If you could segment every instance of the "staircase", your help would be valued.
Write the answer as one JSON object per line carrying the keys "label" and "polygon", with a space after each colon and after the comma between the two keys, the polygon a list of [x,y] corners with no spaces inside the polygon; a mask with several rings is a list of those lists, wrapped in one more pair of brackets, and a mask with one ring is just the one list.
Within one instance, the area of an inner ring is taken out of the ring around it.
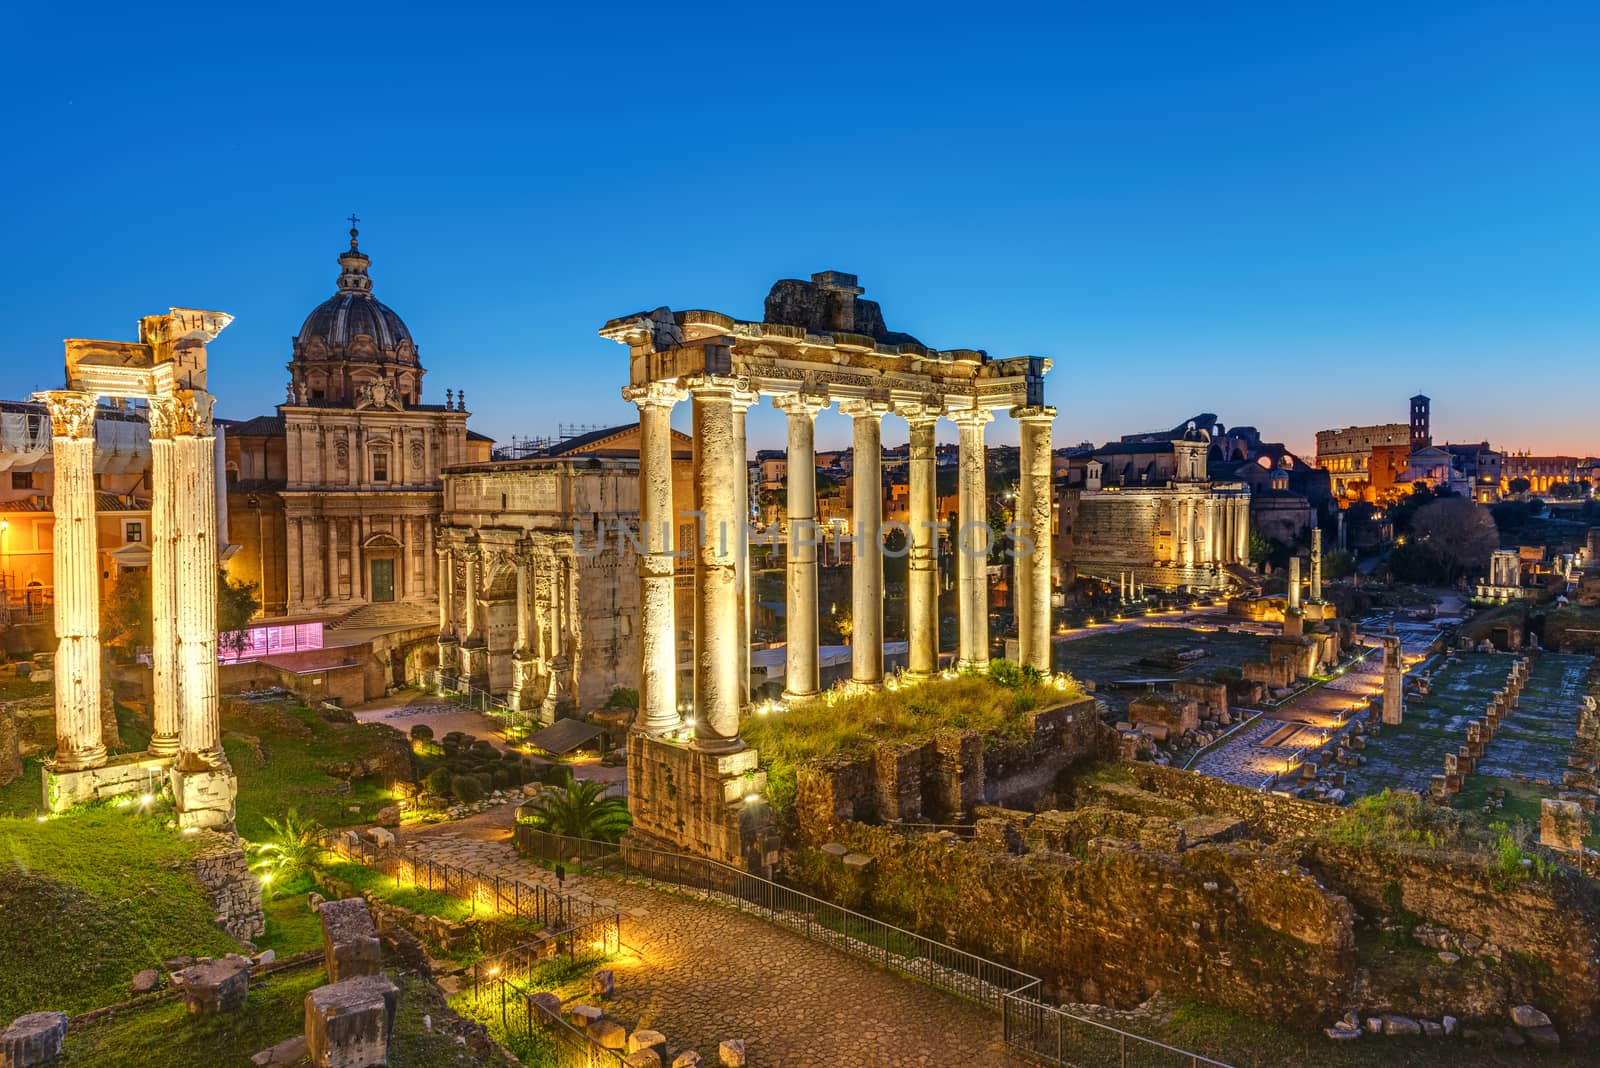
{"label": "staircase", "polygon": [[435,620],[436,612],[427,606],[400,602],[366,604],[353,610],[338,620],[327,624],[328,630],[359,629],[401,629],[426,625]]}

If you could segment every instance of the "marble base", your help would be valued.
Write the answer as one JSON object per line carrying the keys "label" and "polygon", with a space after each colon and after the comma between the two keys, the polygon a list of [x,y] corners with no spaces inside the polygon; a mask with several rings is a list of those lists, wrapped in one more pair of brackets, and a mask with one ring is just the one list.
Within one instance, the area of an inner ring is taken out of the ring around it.
{"label": "marble base", "polygon": [[764,798],[766,774],[758,768],[758,753],[750,748],[712,753],[682,743],[635,732],[628,737],[628,801],[634,822],[624,844],[703,856],[745,870],[764,873],[776,859],[777,837],[771,826],[771,811]]}
{"label": "marble base", "polygon": [[192,771],[172,769],[171,779],[175,810],[180,828],[221,829],[231,828],[234,820],[237,780],[230,767],[224,764],[218,767]]}
{"label": "marble base", "polygon": [[125,795],[160,794],[166,785],[168,770],[173,762],[172,757],[140,753],[113,757],[100,767],[80,770],[57,770],[52,764],[42,767],[43,802],[45,811],[57,814],[79,805]]}

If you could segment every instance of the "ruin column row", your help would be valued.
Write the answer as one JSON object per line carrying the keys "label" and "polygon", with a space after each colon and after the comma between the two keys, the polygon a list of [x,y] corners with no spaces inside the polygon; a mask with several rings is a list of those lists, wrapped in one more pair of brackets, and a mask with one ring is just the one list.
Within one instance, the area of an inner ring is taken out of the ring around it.
{"label": "ruin column row", "polygon": [[[179,750],[177,685],[177,643],[174,628],[176,612],[175,549],[174,541],[176,520],[171,493],[156,494],[151,500],[150,563],[152,623],[152,711],[153,731],[148,750],[152,755],[171,756]],[[169,487],[175,484],[175,449],[169,406],[153,401],[149,408],[150,439],[152,452],[151,485]]]}
{"label": "ruin column row", "polygon": [[54,620],[58,641],[54,672],[57,745],[55,767],[69,772],[103,766],[106,756],[101,734],[101,657],[99,603],[99,574],[94,467],[95,395],[63,389],[41,394],[52,421],[53,490]]}

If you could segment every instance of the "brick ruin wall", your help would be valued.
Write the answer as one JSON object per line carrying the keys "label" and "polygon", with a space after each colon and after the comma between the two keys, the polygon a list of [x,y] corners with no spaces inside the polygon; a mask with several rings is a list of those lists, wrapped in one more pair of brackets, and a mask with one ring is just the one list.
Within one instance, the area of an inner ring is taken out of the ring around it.
{"label": "brick ruin wall", "polygon": [[216,924],[231,936],[242,941],[254,939],[264,933],[265,924],[260,883],[249,870],[247,857],[241,845],[229,837],[211,832],[201,832],[205,840],[193,862],[196,875],[205,890],[216,917]]}
{"label": "brick ruin wall", "polygon": [[820,758],[798,768],[795,809],[800,836],[807,841],[825,841],[840,824],[861,821],[945,822],[954,820],[983,803],[1031,806],[1053,793],[1059,771],[1078,760],[1105,756],[1116,744],[1101,721],[1092,697],[1030,713],[1027,741],[984,744],[983,738],[971,730],[946,729],[922,743],[880,742],[867,754]]}
{"label": "brick ruin wall", "polygon": [[1339,819],[1344,810],[1334,806],[1239,787],[1198,773],[1147,763],[1132,763],[1124,765],[1137,787],[1203,814],[1227,816],[1245,820],[1253,835],[1275,841],[1310,833]]}

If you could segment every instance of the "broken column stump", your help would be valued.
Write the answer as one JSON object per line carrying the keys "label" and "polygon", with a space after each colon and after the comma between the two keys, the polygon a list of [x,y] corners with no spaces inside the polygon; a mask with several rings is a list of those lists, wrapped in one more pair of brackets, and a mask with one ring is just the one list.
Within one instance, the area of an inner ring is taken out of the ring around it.
{"label": "broken column stump", "polygon": [[331,984],[359,976],[378,975],[381,963],[381,948],[376,929],[366,902],[359,897],[325,902],[318,908],[323,930],[326,973]]}
{"label": "broken column stump", "polygon": [[234,954],[223,958],[197,963],[172,974],[173,985],[179,990],[189,1013],[195,1015],[213,1015],[234,1011],[243,1006],[248,991],[249,961]]}
{"label": "broken column stump", "polygon": [[36,1012],[16,1018],[0,1036],[0,1063],[9,1068],[31,1068],[51,1062],[59,1056],[67,1033],[68,1017],[60,1012]]}
{"label": "broken column stump", "polygon": [[392,981],[382,975],[362,975],[317,988],[307,995],[305,1003],[305,1038],[312,1065],[316,1068],[371,1068],[385,1064],[400,990]]}

